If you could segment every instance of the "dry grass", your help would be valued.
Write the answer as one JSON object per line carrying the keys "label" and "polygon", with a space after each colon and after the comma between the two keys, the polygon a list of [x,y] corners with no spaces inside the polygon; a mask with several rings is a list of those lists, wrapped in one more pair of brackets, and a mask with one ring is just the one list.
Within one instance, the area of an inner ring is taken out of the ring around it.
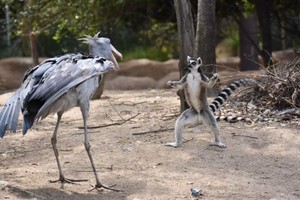
{"label": "dry grass", "polygon": [[[265,73],[260,74],[256,79],[259,85],[242,89],[238,94],[229,101],[228,105],[224,105],[226,112],[232,115],[239,116],[241,115],[246,116],[253,116],[254,120],[267,121],[277,121],[299,119],[300,117],[300,59],[299,57],[288,63],[279,62],[264,69]],[[239,112],[233,114],[229,112]]]}

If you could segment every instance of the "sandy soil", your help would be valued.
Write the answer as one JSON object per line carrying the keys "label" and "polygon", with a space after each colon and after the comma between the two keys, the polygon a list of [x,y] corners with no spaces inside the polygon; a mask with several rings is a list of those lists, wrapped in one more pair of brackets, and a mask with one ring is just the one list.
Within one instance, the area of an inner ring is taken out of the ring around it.
{"label": "sandy soil", "polygon": [[[77,127],[83,126],[79,109],[75,108],[64,114],[58,138],[58,144],[61,159],[66,177],[87,179],[90,181],[77,184],[64,184],[47,182],[58,178],[58,171],[50,140],[55,123],[56,117],[51,116],[38,123],[29,131],[25,137],[21,137],[20,128],[17,134],[7,134],[0,142],[0,199],[49,199],[64,200],[68,199],[79,200],[95,199],[112,200],[150,200],[198,199],[300,199],[300,138],[299,127],[286,124],[275,123],[271,124],[259,124],[249,127],[242,123],[229,124],[225,122],[220,122],[221,131],[223,142],[228,146],[225,150],[208,145],[213,138],[209,130],[202,125],[186,129],[184,137],[187,141],[179,148],[165,147],[164,143],[173,141],[173,131],[175,120],[179,113],[179,101],[173,90],[145,90],[141,91],[105,91],[103,100],[92,101],[89,125],[94,126],[105,125],[106,127],[90,129],[89,134],[96,166],[102,182],[106,184],[116,184],[115,188],[125,190],[121,192],[104,190],[88,192],[90,185],[95,183],[90,163],[83,145],[83,131]],[[203,197],[191,197],[191,188],[202,189]],[[7,100],[8,94],[0,96],[0,104]]]}

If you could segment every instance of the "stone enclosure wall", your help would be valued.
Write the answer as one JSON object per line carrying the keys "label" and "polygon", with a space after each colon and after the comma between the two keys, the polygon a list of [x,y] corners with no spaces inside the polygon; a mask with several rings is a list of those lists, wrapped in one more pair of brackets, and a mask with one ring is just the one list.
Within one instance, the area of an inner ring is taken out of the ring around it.
{"label": "stone enclosure wall", "polygon": [[[167,87],[166,82],[169,80],[179,80],[178,60],[173,59],[163,62],[156,61],[145,59],[137,59],[126,62],[120,62],[120,70],[108,74],[105,79],[105,89],[114,90],[124,90],[147,89],[158,89]],[[32,59],[28,57],[13,57],[0,60],[0,93],[18,88],[22,82],[24,74],[32,65]],[[240,62],[239,57],[232,57],[219,59],[217,61],[218,68],[217,69],[221,76],[221,84],[226,84],[232,81],[232,80],[250,76],[252,77],[261,73],[259,71],[249,72],[240,72],[237,70]],[[274,61],[284,61],[288,62],[293,60],[296,56],[293,50],[288,50],[284,51],[279,51],[272,54]],[[46,58],[41,58],[40,61]]]}

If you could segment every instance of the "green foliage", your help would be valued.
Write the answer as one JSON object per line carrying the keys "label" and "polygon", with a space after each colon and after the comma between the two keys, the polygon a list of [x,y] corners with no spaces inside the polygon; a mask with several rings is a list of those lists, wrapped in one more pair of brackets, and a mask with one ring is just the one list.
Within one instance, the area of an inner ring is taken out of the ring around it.
{"label": "green foliage", "polygon": [[161,50],[154,47],[150,47],[140,46],[141,47],[137,47],[130,49],[126,50],[123,54],[124,58],[125,58],[124,61],[127,61],[133,59],[146,58],[154,60],[163,61],[169,59],[168,54],[166,53],[161,51]]}
{"label": "green foliage", "polygon": [[[272,42],[273,50],[279,50],[283,48],[293,48],[300,44],[300,31],[299,22],[300,0],[278,0],[274,1],[268,1],[271,3],[268,5],[272,10],[271,14],[272,38]],[[246,18],[250,13],[255,14],[256,11],[254,2],[262,2],[262,0],[219,0],[216,5],[217,23],[221,24],[221,28],[218,29],[218,36],[220,41],[227,37],[234,38],[233,36],[238,29],[238,25],[229,31],[225,29],[233,23],[238,22],[241,14],[243,14]],[[259,48],[261,49],[261,40]],[[285,42],[285,46],[281,45]],[[260,41],[262,37],[260,34]],[[281,33],[284,32],[284,35]]]}
{"label": "green foliage", "polygon": [[250,1],[252,0],[242,0],[241,5],[242,3],[241,8],[242,6],[246,16],[253,13],[255,10],[253,2]]}
{"label": "green foliage", "polygon": [[141,38],[147,38],[149,43],[150,44],[151,44],[169,58],[172,58],[178,55],[178,42],[177,37],[176,24],[171,22],[159,22],[156,20],[151,20],[150,27],[147,29],[141,31]]}
{"label": "green foliage", "polygon": [[22,52],[20,48],[19,48],[21,41],[20,43],[20,39],[16,40],[14,40],[9,48],[5,42],[7,41],[1,40],[0,42],[0,46],[6,51],[0,51],[0,58],[3,58],[8,57],[12,55],[17,56],[22,56]]}
{"label": "green foliage", "polygon": [[[156,42],[158,50],[171,57],[174,53],[173,42],[168,42],[165,33],[164,39],[160,39],[158,34],[145,35],[144,31],[150,27],[154,26],[153,22],[162,23],[175,21],[175,14],[172,6],[172,2],[161,0],[154,1],[150,0],[117,0],[113,1],[109,0],[55,0],[51,1],[47,0],[15,1],[9,0],[2,0],[2,4],[8,4],[12,9],[17,11],[11,13],[14,24],[14,30],[13,34],[15,38],[19,37],[23,38],[20,45],[24,56],[30,53],[29,45],[23,44],[28,42],[28,33],[34,31],[38,37],[38,48],[41,56],[52,56],[58,54],[86,49],[77,39],[86,35],[92,35],[100,31],[102,36],[109,37],[114,45],[122,52],[137,48],[146,47]],[[167,26],[164,31],[174,31],[175,27]],[[144,52],[153,53],[147,47]],[[170,28],[174,30],[166,30]],[[169,39],[173,39],[174,35]]]}
{"label": "green foliage", "polygon": [[[77,40],[86,34],[92,35],[101,30],[101,36],[109,37],[115,47],[130,58],[139,57],[144,57],[162,60],[174,57],[178,57],[178,45],[175,12],[173,5],[173,1],[156,0],[55,0],[0,0],[1,9],[7,4],[10,9],[10,16],[11,30],[10,35],[12,42],[12,47],[6,47],[6,26],[4,9],[0,10],[0,27],[2,31],[0,33],[0,56],[15,55],[30,55],[29,37],[29,32],[34,31],[37,35],[38,48],[40,56],[52,56],[69,52],[80,51],[87,51],[87,47]],[[241,11],[245,13],[254,11],[254,0],[218,0],[216,5],[217,21],[219,27],[217,32],[220,41],[227,37],[231,44],[234,48],[238,46],[238,26],[233,26]],[[273,5],[274,12],[273,19],[278,18],[278,24],[282,25],[286,31],[286,42],[287,46],[299,46],[299,30],[296,19],[299,13],[299,8],[300,0],[279,0],[273,1]],[[193,6],[192,11],[197,11],[197,1],[191,1]],[[275,30],[280,30],[279,25],[276,25]]]}

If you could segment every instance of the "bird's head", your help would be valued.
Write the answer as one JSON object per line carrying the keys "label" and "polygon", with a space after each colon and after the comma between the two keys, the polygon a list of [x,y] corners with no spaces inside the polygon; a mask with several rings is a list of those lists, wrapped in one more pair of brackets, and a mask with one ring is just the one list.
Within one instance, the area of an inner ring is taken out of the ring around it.
{"label": "bird's head", "polygon": [[99,32],[93,36],[94,37],[87,35],[84,36],[86,37],[78,39],[83,41],[89,45],[89,52],[92,56],[96,56],[103,57],[108,60],[112,61],[115,66],[116,69],[119,69],[119,67],[116,57],[122,60],[122,55],[111,43],[109,38],[101,37],[99,37],[99,33],[101,32]]}

